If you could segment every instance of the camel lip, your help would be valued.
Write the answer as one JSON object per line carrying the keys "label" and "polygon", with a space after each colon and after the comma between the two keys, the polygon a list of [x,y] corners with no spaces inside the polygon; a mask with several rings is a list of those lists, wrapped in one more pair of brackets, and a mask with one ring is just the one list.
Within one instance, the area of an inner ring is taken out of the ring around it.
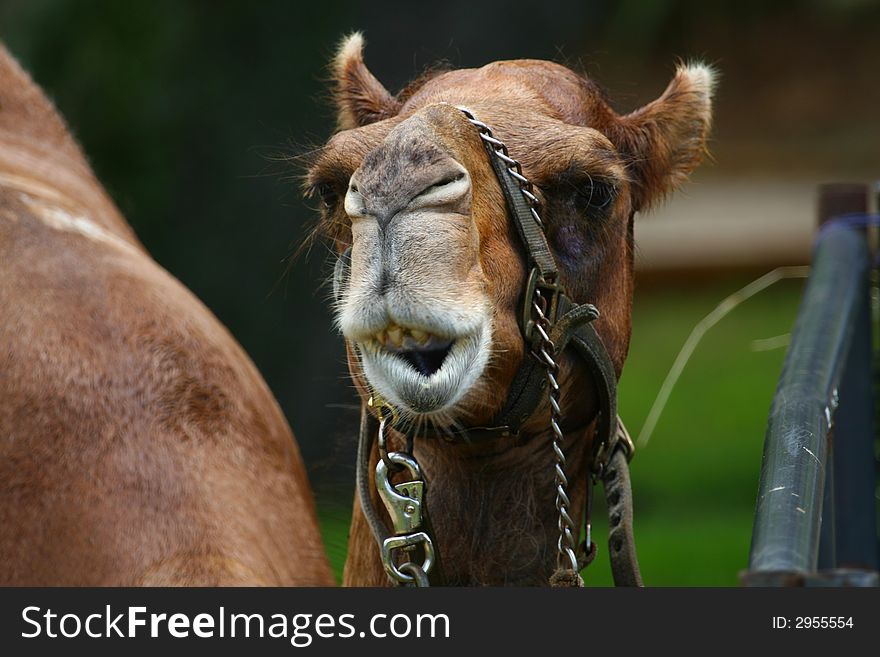
{"label": "camel lip", "polygon": [[490,349],[490,328],[485,326],[478,331],[452,339],[446,339],[429,347],[390,350],[375,341],[360,343],[361,360],[367,380],[378,393],[393,405],[412,417],[429,415],[451,409],[472,387],[485,369]]}
{"label": "camel lip", "polygon": [[417,373],[423,377],[429,378],[439,371],[456,344],[457,339],[447,339],[431,336],[427,341],[417,344],[405,338],[400,344],[389,343],[389,340],[382,343],[376,340],[372,340],[359,344],[363,349],[368,350],[376,355],[387,354],[404,363]]}

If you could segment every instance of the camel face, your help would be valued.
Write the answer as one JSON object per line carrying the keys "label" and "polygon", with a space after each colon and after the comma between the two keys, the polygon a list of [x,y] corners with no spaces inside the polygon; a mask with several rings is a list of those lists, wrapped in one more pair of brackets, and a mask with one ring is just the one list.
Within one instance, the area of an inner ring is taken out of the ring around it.
{"label": "camel face", "polygon": [[[452,71],[421,80],[392,97],[363,65],[359,35],[346,40],[335,63],[340,131],[325,145],[309,173],[309,184],[324,200],[323,230],[341,255],[350,246],[350,270],[337,298],[337,322],[347,341],[350,369],[365,394],[377,394],[414,421],[430,420],[440,424],[477,424],[488,421],[503,404],[515,372],[527,353],[518,322],[527,273],[524,253],[497,180],[477,132],[458,108],[463,105],[494,130],[535,186],[549,242],[567,292],[575,301],[594,303],[603,314],[595,325],[620,373],[629,344],[633,259],[633,215],[682,181],[701,157],[708,128],[712,72],[704,67],[681,67],[666,92],[657,100],[631,114],[618,117],[590,81],[557,64],[529,60],[493,63],[480,69]],[[589,391],[589,377],[564,360],[562,378],[566,390]],[[589,405],[582,405],[570,418],[588,422]]]}

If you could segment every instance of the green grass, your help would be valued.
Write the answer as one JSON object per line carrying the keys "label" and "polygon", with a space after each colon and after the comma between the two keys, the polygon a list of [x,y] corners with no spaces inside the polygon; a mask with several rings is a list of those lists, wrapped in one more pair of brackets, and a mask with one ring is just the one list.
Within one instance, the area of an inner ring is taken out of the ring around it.
{"label": "green grass", "polygon": [[[638,552],[646,585],[676,586],[736,585],[738,572],[746,566],[767,413],[786,349],[753,352],[750,342],[790,332],[802,288],[801,282],[783,282],[743,304],[706,335],[681,377],[647,447],[638,450],[632,467]],[[631,350],[621,382],[619,397],[620,413],[635,439],[673,360],[693,326],[723,298],[749,281],[729,278],[710,285],[666,287],[636,294]],[[333,567],[339,575],[344,561],[349,513],[347,506],[323,505],[319,508],[322,530]],[[596,561],[585,574],[588,585],[604,586],[612,584],[604,544],[605,528],[603,511],[598,505],[594,511],[600,550]]]}

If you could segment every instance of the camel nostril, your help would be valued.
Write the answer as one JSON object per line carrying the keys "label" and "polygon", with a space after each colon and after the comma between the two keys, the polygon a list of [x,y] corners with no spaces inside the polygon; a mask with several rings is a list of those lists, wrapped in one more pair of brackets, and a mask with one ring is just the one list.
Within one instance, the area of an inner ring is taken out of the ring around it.
{"label": "camel nostril", "polygon": [[434,187],[440,187],[448,185],[463,179],[465,173],[458,171],[446,177],[440,181],[431,186]]}
{"label": "camel nostril", "polygon": [[451,343],[441,348],[424,350],[411,350],[399,352],[399,355],[414,369],[425,377],[429,377],[439,370],[442,366],[451,349]]}
{"label": "camel nostril", "polygon": [[465,174],[464,171],[457,170],[449,174],[437,181],[426,187],[413,198],[419,198],[453,184],[458,182],[465,178]]}

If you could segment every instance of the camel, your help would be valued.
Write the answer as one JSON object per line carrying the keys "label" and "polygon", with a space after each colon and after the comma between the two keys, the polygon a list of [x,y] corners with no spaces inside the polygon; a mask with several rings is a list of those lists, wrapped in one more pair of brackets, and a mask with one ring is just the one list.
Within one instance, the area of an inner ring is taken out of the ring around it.
{"label": "camel", "polygon": [[300,454],[282,412],[253,363],[219,321],[188,290],[151,259],[96,178],[57,110],[0,44],[0,585],[327,585],[333,582],[318,530],[313,500]]}
{"label": "camel", "polygon": [[[338,129],[309,164],[306,189],[323,200],[315,235],[329,241],[344,267],[337,266],[336,321],[346,343],[348,366],[370,420],[383,407],[400,421],[385,427],[386,449],[410,454],[422,470],[435,545],[446,585],[546,585],[557,566],[558,517],[549,406],[546,399],[514,434],[468,441],[467,428],[489,424],[505,403],[518,369],[532,356],[520,328],[521,306],[530,271],[502,189],[475,126],[485,124],[520,163],[542,212],[547,241],[567,294],[579,303],[593,303],[600,313],[593,325],[619,378],[629,346],[633,289],[634,217],[683,183],[705,154],[715,73],[704,64],[680,64],[666,90],[657,99],[630,113],[617,115],[596,83],[560,64],[534,60],[498,61],[476,69],[434,71],[419,78],[393,96],[364,65],[362,35],[345,38],[332,64]],[[576,528],[582,522],[597,415],[597,391],[584,366],[566,351],[557,365],[572,520]],[[343,584],[382,587],[390,583],[360,497],[356,494]],[[380,508],[371,471],[369,504]],[[465,439],[441,440],[436,437],[452,430]],[[380,461],[377,445],[372,443],[371,467]],[[384,508],[379,514],[387,527],[393,520]],[[392,481],[407,481],[406,471]]]}

